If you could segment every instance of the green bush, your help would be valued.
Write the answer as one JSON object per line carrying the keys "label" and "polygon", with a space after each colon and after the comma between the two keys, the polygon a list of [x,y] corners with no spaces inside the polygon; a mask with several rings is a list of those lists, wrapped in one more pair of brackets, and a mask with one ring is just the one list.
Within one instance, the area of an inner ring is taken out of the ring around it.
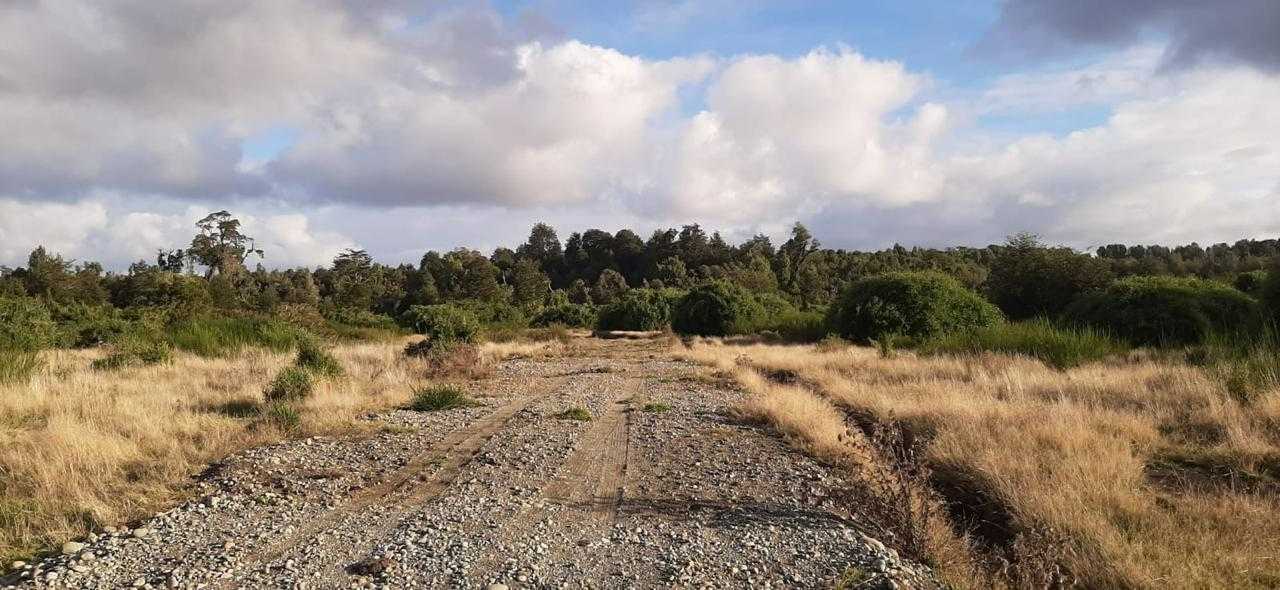
{"label": "green bush", "polygon": [[996,325],[1004,320],[996,307],[949,276],[934,272],[896,272],[859,279],[845,288],[837,302],[829,309],[827,320],[831,328],[843,337],[860,342],[870,342],[886,334],[921,339],[952,332]]}
{"label": "green bush", "polygon": [[429,341],[437,344],[459,342],[474,342],[480,329],[476,316],[460,307],[446,304],[423,306],[413,306],[401,316],[401,324],[427,337]]}
{"label": "green bush", "polygon": [[409,409],[421,412],[438,411],[459,408],[476,406],[480,404],[468,396],[465,391],[455,386],[449,385],[434,385],[414,390]]}
{"label": "green bush", "polygon": [[1009,323],[941,335],[924,342],[918,349],[925,354],[974,354],[982,352],[993,352],[1024,355],[1039,359],[1046,364],[1061,369],[1069,368],[1124,352],[1126,347],[1106,334],[1092,328],[1057,327],[1042,318],[1030,321]]}
{"label": "green bush", "polygon": [[590,328],[596,324],[597,316],[596,310],[590,305],[569,303],[565,302],[543,308],[532,320],[531,325],[541,327],[557,325],[580,328]]}
{"label": "green bush", "polygon": [[1130,277],[1113,282],[1104,292],[1082,298],[1067,309],[1067,317],[1078,324],[1092,326],[1105,330],[1136,345],[1183,345],[1203,342],[1213,332],[1236,333],[1256,329],[1259,317],[1258,306],[1252,298],[1229,286],[1216,282],[1192,278],[1158,277]]}
{"label": "green bush", "polygon": [[675,331],[684,334],[715,336],[748,333],[756,330],[765,318],[764,308],[742,288],[727,282],[716,281],[695,287],[679,301],[672,314],[672,326]]}
{"label": "green bush", "polygon": [[668,297],[661,290],[645,289],[631,289],[620,296],[615,302],[600,308],[595,327],[602,330],[648,331],[661,329],[669,323],[671,311]]}
{"label": "green bush", "polygon": [[1204,345],[1188,350],[1188,362],[1205,366],[1209,373],[1219,378],[1232,396],[1247,403],[1253,401],[1280,386],[1280,333],[1275,326],[1269,325],[1249,335],[1215,332],[1206,337]]}
{"label": "green bush", "polygon": [[1269,273],[1264,270],[1255,270],[1242,273],[1237,276],[1233,284],[1235,288],[1249,295],[1256,297],[1261,296],[1268,279]]}
{"label": "green bush", "polygon": [[32,352],[55,345],[58,333],[49,309],[37,299],[25,297],[9,298],[0,298],[0,350]]}
{"label": "green bush", "polygon": [[305,338],[298,341],[298,350],[295,362],[296,366],[302,368],[322,377],[340,377],[344,375],[345,371],[340,362],[325,349],[318,340],[311,338]]}
{"label": "green bush", "polygon": [[283,369],[268,385],[264,391],[264,397],[268,403],[298,401],[309,397],[314,386],[313,380],[310,372],[300,367],[291,366]]}
{"label": "green bush", "polygon": [[828,333],[828,328],[823,311],[801,311],[793,309],[776,315],[771,315],[761,324],[760,328],[775,333],[782,339],[789,342],[816,342],[824,338]]}
{"label": "green bush", "polygon": [[172,352],[170,344],[157,332],[138,327],[114,338],[110,344],[111,351],[106,357],[94,361],[91,367],[97,370],[113,370],[131,366],[144,366],[171,362]]}
{"label": "green bush", "polygon": [[553,415],[558,419],[578,421],[592,421],[592,414],[586,409],[581,407],[573,407]]}
{"label": "green bush", "polygon": [[121,312],[108,305],[88,305],[80,303],[54,306],[51,310],[52,316],[59,332],[58,345],[76,348],[84,348],[102,345],[117,339],[135,327]]}

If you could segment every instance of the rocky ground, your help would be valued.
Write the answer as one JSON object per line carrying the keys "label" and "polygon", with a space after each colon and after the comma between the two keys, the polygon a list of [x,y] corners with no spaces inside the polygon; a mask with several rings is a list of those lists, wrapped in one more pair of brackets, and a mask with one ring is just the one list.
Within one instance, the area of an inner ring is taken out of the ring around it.
{"label": "rocky ground", "polygon": [[[493,377],[468,384],[483,406],[429,413],[400,410],[369,418],[387,425],[379,435],[357,439],[315,438],[253,449],[213,466],[198,480],[194,499],[133,527],[112,529],[63,547],[62,555],[19,567],[0,583],[9,588],[605,588],[638,587],[739,588],[888,588],[933,586],[929,573],[864,535],[831,498],[842,483],[823,466],[791,450],[772,433],[734,420],[729,410],[741,394],[698,377],[697,367],[666,359],[664,344],[652,340],[579,341],[563,358],[505,361]],[[592,419],[581,421],[556,416],[575,406],[587,410]]]}

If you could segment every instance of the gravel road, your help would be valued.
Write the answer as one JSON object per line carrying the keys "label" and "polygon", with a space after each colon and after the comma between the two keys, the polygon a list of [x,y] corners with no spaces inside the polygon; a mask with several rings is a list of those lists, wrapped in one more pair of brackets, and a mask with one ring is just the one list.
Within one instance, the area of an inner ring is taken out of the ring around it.
{"label": "gravel road", "polygon": [[[227,458],[198,478],[192,500],[129,528],[110,529],[64,547],[62,555],[24,566],[0,582],[10,588],[626,588],[832,588],[896,588],[931,586],[929,573],[864,535],[831,498],[843,483],[823,466],[791,450],[771,432],[733,420],[728,410],[742,394],[700,378],[696,366],[668,359],[663,342],[628,340],[582,340],[563,357],[506,361],[491,377],[468,384],[483,406],[429,413],[398,410],[369,418],[386,424],[378,435],[354,439],[311,438],[259,448]],[[591,421],[565,419],[556,415],[574,406],[588,410]]]}

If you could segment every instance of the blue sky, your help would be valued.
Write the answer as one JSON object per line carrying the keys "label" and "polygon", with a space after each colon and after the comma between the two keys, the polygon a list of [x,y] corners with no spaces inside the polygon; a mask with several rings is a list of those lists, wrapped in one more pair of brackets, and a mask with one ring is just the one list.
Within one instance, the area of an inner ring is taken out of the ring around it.
{"label": "blue sky", "polygon": [[794,220],[810,224],[825,244],[837,247],[985,245],[1017,231],[1035,231],[1051,242],[1082,248],[1100,243],[1203,243],[1280,235],[1280,34],[1280,3],[1273,0],[1162,3],[1145,0],[904,0],[876,2],[779,0],[653,0],[580,2],[567,0],[243,0],[233,4],[164,3],[149,16],[121,2],[22,3],[0,13],[0,129],[0,264],[19,264],[36,244],[118,268],[189,240],[193,222],[213,210],[231,209],[268,250],[270,266],[322,263],[343,247],[364,247],[389,262],[418,260],[424,250],[511,245],[536,221],[549,221],[565,234],[589,228],[651,230],[695,221],[737,240],[759,232],[781,238]]}

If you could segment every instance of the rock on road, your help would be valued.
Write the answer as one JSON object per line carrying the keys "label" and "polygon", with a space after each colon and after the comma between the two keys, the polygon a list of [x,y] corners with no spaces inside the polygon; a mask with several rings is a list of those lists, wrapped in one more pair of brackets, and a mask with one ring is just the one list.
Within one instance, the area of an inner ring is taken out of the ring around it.
{"label": "rock on road", "polygon": [[[820,464],[792,450],[771,432],[733,420],[729,410],[742,394],[698,377],[696,366],[666,359],[665,344],[652,341],[590,341],[575,344],[572,356],[505,361],[491,377],[468,384],[483,406],[430,413],[397,410],[371,418],[387,424],[377,436],[357,438],[315,438],[252,449],[213,466],[197,483],[193,499],[132,528],[110,529],[64,548],[63,554],[25,567],[0,586],[66,588],[626,588],[634,587],[749,588],[832,587],[852,571],[858,588],[923,586],[929,574],[863,534],[831,498],[842,482]],[[591,421],[566,420],[555,415],[573,406],[588,409]]]}

